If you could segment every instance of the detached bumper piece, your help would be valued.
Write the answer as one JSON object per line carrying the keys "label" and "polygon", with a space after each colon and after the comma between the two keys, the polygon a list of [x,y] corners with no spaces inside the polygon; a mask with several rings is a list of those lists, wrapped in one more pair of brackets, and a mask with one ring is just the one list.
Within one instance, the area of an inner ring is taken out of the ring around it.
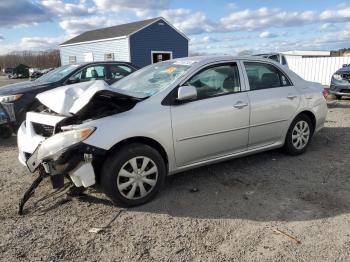
{"label": "detached bumper piece", "polygon": [[45,171],[41,168],[40,167],[38,177],[35,179],[31,185],[26,191],[23,196],[21,200],[20,200],[18,213],[19,215],[23,215],[23,211],[25,203],[27,202],[34,193],[36,188],[37,188],[44,179],[44,178],[48,176]]}

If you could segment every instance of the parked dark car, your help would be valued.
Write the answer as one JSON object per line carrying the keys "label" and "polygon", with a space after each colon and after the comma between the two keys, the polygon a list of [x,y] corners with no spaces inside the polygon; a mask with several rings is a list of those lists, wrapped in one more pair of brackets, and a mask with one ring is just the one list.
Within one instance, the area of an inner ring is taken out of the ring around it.
{"label": "parked dark car", "polygon": [[71,84],[93,80],[105,80],[108,84],[112,84],[122,78],[137,70],[138,68],[130,63],[126,62],[116,62],[111,61],[107,62],[94,62],[68,65],[60,67],[44,75],[33,81],[28,81],[9,85],[0,88],[0,103],[4,103],[12,105],[14,109],[16,120],[14,126],[14,130],[23,122],[28,111],[35,111],[38,107],[38,103],[35,98],[37,94],[53,89],[57,87]]}
{"label": "parked dark car", "polygon": [[345,65],[334,73],[331,80],[331,84],[329,92],[330,93],[335,95],[337,99],[341,99],[343,95],[344,96],[350,96],[350,64],[345,64]]}

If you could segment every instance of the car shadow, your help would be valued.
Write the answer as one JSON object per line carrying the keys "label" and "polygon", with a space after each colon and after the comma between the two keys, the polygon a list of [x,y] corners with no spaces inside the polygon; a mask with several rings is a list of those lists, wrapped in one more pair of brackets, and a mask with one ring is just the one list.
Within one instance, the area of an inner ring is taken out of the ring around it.
{"label": "car shadow", "polygon": [[131,211],[164,214],[176,217],[185,217],[209,219],[246,219],[258,221],[297,221],[319,219],[335,216],[350,212],[350,178],[349,174],[350,166],[350,152],[349,148],[350,140],[350,127],[342,128],[325,128],[315,136],[306,153],[295,157],[285,155],[278,150],[271,151],[200,168],[168,177],[166,185],[160,195],[152,202],[129,210]]}
{"label": "car shadow", "polygon": [[333,101],[327,103],[327,105],[329,109],[338,108],[350,108],[350,100],[346,101],[333,100]]}

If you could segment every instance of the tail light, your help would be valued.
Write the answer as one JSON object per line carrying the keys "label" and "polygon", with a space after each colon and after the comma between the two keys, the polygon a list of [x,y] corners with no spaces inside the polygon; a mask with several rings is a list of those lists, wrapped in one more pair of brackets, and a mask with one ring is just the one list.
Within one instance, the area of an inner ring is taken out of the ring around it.
{"label": "tail light", "polygon": [[326,97],[330,94],[329,93],[328,89],[324,89],[322,92],[322,93],[325,99],[326,98],[328,98]]}

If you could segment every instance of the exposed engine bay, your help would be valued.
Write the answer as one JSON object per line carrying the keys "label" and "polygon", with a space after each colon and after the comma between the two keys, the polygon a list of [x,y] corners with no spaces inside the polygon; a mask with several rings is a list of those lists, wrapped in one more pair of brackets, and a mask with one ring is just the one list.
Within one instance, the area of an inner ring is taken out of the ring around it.
{"label": "exposed engine bay", "polygon": [[[94,120],[114,115],[125,112],[131,109],[139,102],[147,98],[146,97],[134,96],[113,90],[104,82],[100,81],[90,83],[83,83],[60,88],[40,94],[37,97],[39,106],[37,112],[28,112],[26,120],[21,126],[18,133],[18,142],[23,150],[19,152],[19,159],[32,173],[39,172],[39,176],[25,194],[21,201],[19,213],[23,213],[23,206],[37,186],[38,186],[45,176],[50,177],[53,188],[60,189],[64,184],[64,178],[66,177],[70,179],[76,187],[88,187],[96,183],[97,175],[99,172],[99,164],[102,160],[106,152],[105,150],[87,145],[83,141],[82,136],[88,136],[95,131],[95,127],[85,128],[75,128],[78,126]],[[63,148],[57,141],[68,141]],[[28,138],[28,134],[31,138],[29,142]]]}

